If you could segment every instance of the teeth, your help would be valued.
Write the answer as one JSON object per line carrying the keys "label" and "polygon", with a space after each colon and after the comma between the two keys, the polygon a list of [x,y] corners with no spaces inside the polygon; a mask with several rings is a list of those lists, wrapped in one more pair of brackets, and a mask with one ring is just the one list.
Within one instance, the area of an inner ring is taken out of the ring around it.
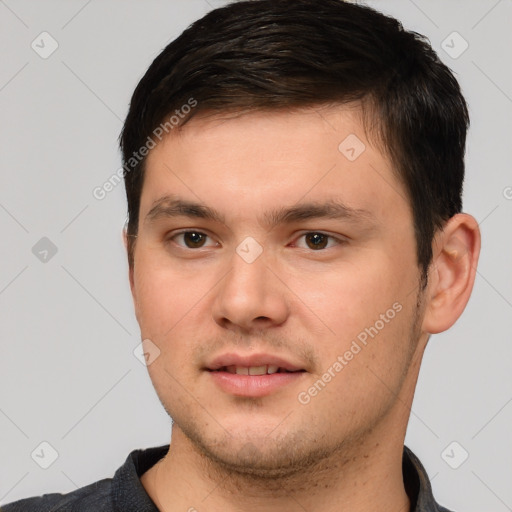
{"label": "teeth", "polygon": [[263,375],[267,373],[267,366],[265,365],[257,367],[249,367],[248,371],[249,375]]}
{"label": "teeth", "polygon": [[224,367],[219,370],[230,372],[228,373],[243,375],[259,375],[272,374],[276,373],[280,371],[278,366],[272,365],[266,365],[250,367],[241,367],[232,365]]}
{"label": "teeth", "polygon": [[291,371],[286,370],[275,365],[267,365],[248,367],[243,367],[234,365],[230,365],[225,367],[219,368],[219,371],[225,371],[229,373],[243,375],[261,375],[279,373],[291,373]]}

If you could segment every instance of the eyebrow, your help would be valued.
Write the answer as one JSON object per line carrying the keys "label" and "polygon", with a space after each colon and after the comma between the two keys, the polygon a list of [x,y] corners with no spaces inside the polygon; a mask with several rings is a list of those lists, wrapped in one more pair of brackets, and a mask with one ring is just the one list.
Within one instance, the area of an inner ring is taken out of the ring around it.
{"label": "eyebrow", "polygon": [[[271,210],[265,213],[259,220],[260,224],[272,228],[280,224],[290,224],[295,222],[322,218],[344,220],[355,223],[373,223],[376,219],[373,213],[364,209],[350,207],[335,199],[332,198],[321,202],[309,202]],[[155,201],[145,217],[144,222],[151,222],[161,218],[186,217],[208,220],[225,224],[225,217],[215,209],[199,203],[182,199],[174,195],[166,195]]]}

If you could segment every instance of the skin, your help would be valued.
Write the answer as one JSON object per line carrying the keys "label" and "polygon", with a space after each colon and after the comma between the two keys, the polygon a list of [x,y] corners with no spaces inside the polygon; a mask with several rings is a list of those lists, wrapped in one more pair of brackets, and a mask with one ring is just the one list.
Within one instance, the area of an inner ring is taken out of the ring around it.
{"label": "skin", "polygon": [[[366,138],[359,110],[343,106],[219,117],[195,117],[179,132],[171,133],[149,153],[141,199],[139,226],[129,278],[142,339],[150,339],[161,352],[147,368],[158,396],[173,421],[170,453],[141,477],[143,486],[161,511],[324,511],[409,511],[411,505],[404,488],[401,465],[404,440],[422,356],[430,335],[448,329],[463,312],[472,290],[480,246],[480,232],[473,216],[455,214],[435,236],[427,289],[420,291],[412,215],[405,188],[394,176],[390,159]],[[307,370],[296,382],[262,398],[242,398],[221,391],[203,369],[212,358],[225,352],[267,352],[285,357]],[[324,203],[331,198],[369,212],[371,220],[317,218],[270,226],[259,222],[264,212],[308,202]],[[350,348],[353,341],[397,303],[402,307],[378,332],[307,404],[299,403],[298,394],[310,388]],[[146,219],[156,200],[168,194],[206,205],[224,215],[224,222],[185,217]],[[337,148],[349,134],[355,134],[367,147],[355,161],[349,161]],[[248,264],[235,250],[246,237],[253,237],[264,250],[254,262]],[[208,234],[196,245],[197,238],[173,236],[182,229]],[[305,235],[319,232],[329,235],[319,249]]]}

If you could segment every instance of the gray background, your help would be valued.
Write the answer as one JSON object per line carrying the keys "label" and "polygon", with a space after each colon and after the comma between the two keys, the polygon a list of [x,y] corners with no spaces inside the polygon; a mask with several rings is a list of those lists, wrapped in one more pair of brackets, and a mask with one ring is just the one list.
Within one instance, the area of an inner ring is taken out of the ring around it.
{"label": "gray background", "polygon": [[[140,334],[132,309],[121,230],[126,218],[124,188],[120,184],[101,201],[91,195],[121,166],[117,140],[134,87],[156,55],[191,22],[224,2],[209,0],[163,1],[0,1],[0,43],[2,62],[0,69],[0,223],[1,231],[0,300],[0,504],[43,492],[67,492],[113,474],[133,449],[169,443],[171,422],[156,397],[144,366],[133,354]],[[469,134],[464,208],[481,223],[483,246],[472,298],[458,323],[449,332],[431,337],[422,365],[406,441],[427,468],[438,501],[459,512],[512,511],[512,399],[510,318],[512,310],[511,247],[512,193],[511,152],[512,70],[510,61],[512,1],[457,1],[383,0],[370,3],[384,12],[397,16],[407,28],[427,35],[440,56],[455,71],[470,105],[472,127]],[[32,41],[47,52],[52,42],[39,36],[45,30],[58,42],[58,49],[45,60],[31,48]],[[52,460],[46,441],[59,453],[49,469],[39,467]],[[460,55],[464,42],[452,33],[456,30],[470,46]],[[58,248],[55,254],[48,250],[46,237]]]}

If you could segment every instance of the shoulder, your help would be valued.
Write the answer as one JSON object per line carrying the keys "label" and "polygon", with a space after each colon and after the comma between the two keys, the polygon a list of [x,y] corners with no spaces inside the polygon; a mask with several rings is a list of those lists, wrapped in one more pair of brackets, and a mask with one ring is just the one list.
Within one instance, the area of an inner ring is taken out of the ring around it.
{"label": "shoulder", "polygon": [[112,479],[108,478],[93,483],[66,494],[53,493],[44,495],[37,497],[31,497],[7,504],[0,507],[0,512],[98,512],[113,512],[111,486]]}
{"label": "shoulder", "polygon": [[165,455],[169,448],[168,444],[162,446],[135,450],[130,453],[122,466],[117,469],[113,478],[105,478],[66,494],[52,493],[36,497],[31,497],[7,504],[0,507],[0,512],[114,512],[122,510],[136,510],[140,512],[158,512],[142,484],[139,478]]}

